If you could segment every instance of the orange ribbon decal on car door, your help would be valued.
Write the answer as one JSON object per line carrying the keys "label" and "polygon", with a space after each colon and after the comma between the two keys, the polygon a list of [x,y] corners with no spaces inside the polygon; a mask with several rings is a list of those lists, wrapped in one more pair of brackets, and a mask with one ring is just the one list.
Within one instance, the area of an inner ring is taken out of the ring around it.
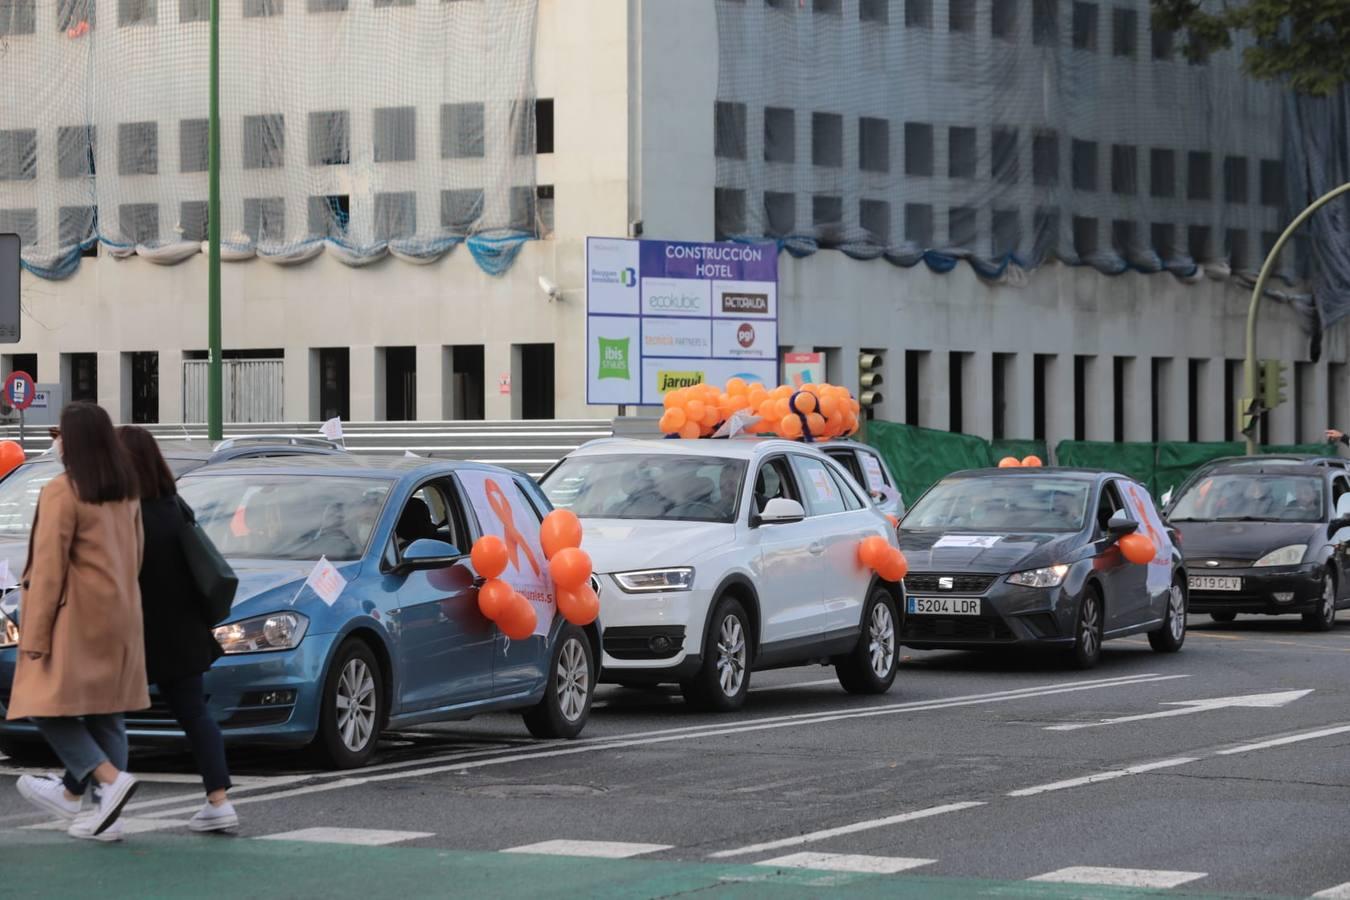
{"label": "orange ribbon decal on car door", "polygon": [[522,549],[537,578],[542,575],[540,566],[526,538],[516,527],[510,502],[502,489],[494,480],[486,479],[484,483],[484,491],[488,504],[503,526],[503,537],[512,566],[520,570],[519,553]]}

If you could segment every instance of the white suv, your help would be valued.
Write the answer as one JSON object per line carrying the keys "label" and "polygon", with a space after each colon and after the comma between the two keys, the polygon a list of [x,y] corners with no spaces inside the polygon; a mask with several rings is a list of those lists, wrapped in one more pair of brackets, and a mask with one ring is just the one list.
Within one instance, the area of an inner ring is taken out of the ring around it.
{"label": "white suv", "polygon": [[691,704],[728,711],[744,704],[752,670],[811,663],[834,664],[842,687],[856,693],[885,693],[895,678],[902,585],[882,581],[857,561],[859,541],[876,534],[895,544],[895,531],[838,463],[810,444],[770,439],[692,440],[605,439],[591,442],[568,455],[540,480],[554,506],[571,509],[586,521],[583,547],[590,554],[602,602],[603,648],[602,680],[632,686],[677,682]]}

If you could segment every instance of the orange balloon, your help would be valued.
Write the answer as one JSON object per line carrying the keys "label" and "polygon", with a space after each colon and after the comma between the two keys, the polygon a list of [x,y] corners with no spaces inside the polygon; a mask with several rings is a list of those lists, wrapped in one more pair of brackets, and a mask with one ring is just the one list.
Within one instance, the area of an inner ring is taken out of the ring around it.
{"label": "orange balloon", "polygon": [[701,433],[701,428],[697,423],[691,422],[686,422],[678,431],[679,437],[683,439],[695,439],[699,437]]}
{"label": "orange balloon", "polygon": [[1043,464],[1041,459],[1035,455],[1029,455],[1021,460],[1021,467],[1041,467]]}
{"label": "orange balloon", "polygon": [[817,400],[814,394],[804,391],[794,395],[791,399],[791,406],[795,407],[795,411],[804,414],[808,414],[814,412],[817,407]]}
{"label": "orange balloon", "polygon": [[663,415],[663,420],[668,418],[673,427],[669,430],[673,432],[682,427],[687,420],[687,415],[683,407],[676,406],[668,409]]}
{"label": "orange balloon", "polygon": [[726,392],[731,395],[741,395],[746,393],[748,389],[748,384],[744,379],[737,377],[731,377],[726,384]]}
{"label": "orange balloon", "polygon": [[706,426],[712,426],[724,420],[724,417],[721,408],[717,405],[707,405],[705,408],[702,424]]}
{"label": "orange balloon", "polygon": [[887,519],[890,523],[893,528],[898,528],[899,522],[898,518],[892,514],[885,514]]}
{"label": "orange balloon", "polygon": [[688,398],[686,389],[682,388],[678,388],[665,394],[663,398],[663,406],[667,409],[678,408],[682,407]]}
{"label": "orange balloon", "polygon": [[876,568],[878,575],[884,580],[897,583],[903,580],[908,570],[907,561],[902,552],[895,547],[888,547],[887,551]]}
{"label": "orange balloon", "polygon": [[998,466],[1000,468],[1020,467],[1022,464],[1016,457],[1006,456],[999,461]]}
{"label": "orange balloon", "polygon": [[890,547],[889,542],[883,537],[876,535],[872,535],[863,539],[859,544],[858,553],[859,562],[866,568],[875,569]]}
{"label": "orange balloon", "polygon": [[537,616],[533,607],[525,597],[518,593],[514,593],[504,605],[496,622],[499,628],[505,635],[513,640],[523,640],[532,636],[537,624]]}
{"label": "orange balloon", "polygon": [[807,415],[808,427],[812,436],[823,436],[826,432],[826,420],[817,412],[812,412]]}
{"label": "orange balloon", "polygon": [[826,394],[822,393],[819,397],[818,402],[818,412],[827,419],[831,418],[835,413],[837,409],[837,399],[831,394]]}
{"label": "orange balloon", "polygon": [[508,552],[505,542],[498,536],[489,534],[479,538],[472,547],[470,557],[476,572],[485,579],[496,579],[504,572],[508,561]]}
{"label": "orange balloon", "polygon": [[566,509],[555,509],[543,519],[540,529],[540,538],[545,557],[551,559],[558,551],[570,547],[580,547],[583,533],[582,524],[576,514]]}
{"label": "orange balloon", "polygon": [[559,588],[556,595],[557,606],[560,613],[567,621],[580,626],[588,625],[597,618],[599,611],[599,599],[589,584],[584,584],[579,588],[571,591]]}
{"label": "orange balloon", "polygon": [[14,441],[7,440],[0,443],[0,477],[7,475],[26,460],[26,455],[20,444]]}
{"label": "orange balloon", "polygon": [[698,422],[702,420],[705,410],[705,405],[701,400],[695,399],[691,399],[683,406],[689,421]]}
{"label": "orange balloon", "polygon": [[1137,564],[1147,564],[1155,558],[1156,550],[1154,543],[1147,535],[1135,533],[1122,536],[1117,542],[1123,555],[1129,562]]}
{"label": "orange balloon", "polygon": [[568,547],[560,550],[552,557],[549,564],[550,574],[557,585],[565,589],[574,590],[586,583],[592,572],[592,563],[588,554],[576,547]]}
{"label": "orange balloon", "polygon": [[492,621],[497,620],[515,592],[509,584],[499,579],[494,578],[486,581],[478,590],[478,607],[483,616]]}
{"label": "orange balloon", "polygon": [[801,436],[802,432],[802,425],[800,419],[795,415],[785,415],[779,420],[778,429],[778,434],[784,437],[794,439]]}

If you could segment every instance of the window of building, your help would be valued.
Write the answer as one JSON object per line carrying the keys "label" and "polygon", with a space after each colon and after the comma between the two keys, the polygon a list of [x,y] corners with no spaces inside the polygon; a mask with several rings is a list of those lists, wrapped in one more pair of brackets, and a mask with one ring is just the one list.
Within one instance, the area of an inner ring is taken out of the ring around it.
{"label": "window of building", "polygon": [[36,5],[35,0],[0,0],[0,37],[15,36],[34,34],[36,29]]}
{"label": "window of building", "polygon": [[1098,147],[1097,142],[1073,139],[1071,149],[1072,185],[1075,190],[1082,191],[1096,191],[1098,186],[1097,172],[1098,168]]}
{"label": "window of building", "polygon": [[254,243],[279,243],[285,239],[285,200],[281,197],[244,199],[243,215],[244,221],[243,230]]}
{"label": "window of building", "polygon": [[1017,6],[1018,0],[992,0],[991,21],[991,33],[994,38],[1012,41],[1016,38],[1017,20]]}
{"label": "window of building", "polygon": [[98,378],[97,353],[88,352],[67,354],[63,362],[68,362],[70,379],[68,401],[73,402],[98,402]]}
{"label": "window of building", "polygon": [[905,240],[916,245],[923,250],[934,245],[934,208],[929,204],[921,204],[907,203],[904,207],[904,234]]}
{"label": "window of building", "polygon": [[157,122],[137,122],[118,125],[119,147],[119,175],[156,174],[158,169]]}
{"label": "window of building", "polygon": [[744,189],[726,188],[715,188],[714,201],[715,234],[719,240],[744,235],[747,231],[745,195]]}
{"label": "window of building", "polygon": [[1168,60],[1172,59],[1174,33],[1166,29],[1152,28],[1151,33],[1151,51],[1153,60]]}
{"label": "window of building", "polygon": [[836,195],[813,195],[812,200],[812,219],[813,225],[820,226],[843,225],[843,197]]}
{"label": "window of building", "polygon": [[838,16],[842,14],[842,0],[813,0],[813,11],[817,14]]}
{"label": "window of building", "polygon": [[1098,4],[1083,2],[1074,2],[1072,10],[1072,36],[1074,49],[1090,51],[1096,51],[1098,46]]}
{"label": "window of building", "polygon": [[932,17],[932,0],[905,0],[905,21],[906,27],[914,27],[927,28],[931,27]]}
{"label": "window of building", "polygon": [[972,207],[952,207],[948,214],[949,245],[954,248],[974,248],[977,238],[977,210]]}
{"label": "window of building", "polygon": [[59,236],[60,245],[64,248],[82,245],[93,240],[96,233],[96,212],[94,206],[62,206],[58,212]]}
{"label": "window of building", "polygon": [[455,103],[441,105],[441,155],[442,159],[467,158],[483,158],[485,151],[484,127],[485,123],[485,109],[483,103]]}
{"label": "window of building", "polygon": [[350,161],[350,136],[349,113],[345,111],[324,111],[308,113],[308,161],[311,166],[347,165]]}
{"label": "window of building", "polygon": [[949,395],[948,428],[953,433],[961,433],[964,427],[964,402],[967,391],[964,379],[967,358],[973,354],[953,351],[948,354],[948,375]]}
{"label": "window of building", "polygon": [[1260,201],[1262,205],[1279,208],[1285,204],[1284,169],[1282,161],[1263,159],[1260,163],[1259,170],[1260,186]]}
{"label": "window of building", "polygon": [[57,134],[58,162],[58,174],[60,178],[75,178],[95,175],[95,126],[84,125],[69,127],[59,127]]}
{"label": "window of building", "polygon": [[974,178],[976,174],[976,128],[954,126],[949,129],[948,149],[949,153],[949,170],[948,174],[950,178]]}
{"label": "window of building", "polygon": [[1074,398],[1073,402],[1074,410],[1074,440],[1082,441],[1086,439],[1087,433],[1086,423],[1087,419],[1087,385],[1089,364],[1093,358],[1083,355],[1075,355],[1073,360],[1074,368]]}
{"label": "window of building", "polygon": [[1039,130],[1033,133],[1033,180],[1035,185],[1040,187],[1053,186],[1058,183],[1059,170],[1060,144],[1057,133],[1052,131]]}
{"label": "window of building", "polygon": [[511,187],[509,198],[509,221],[512,228],[535,234],[538,229],[537,193],[528,186]]}
{"label": "window of building", "polygon": [[472,233],[477,222],[481,218],[484,204],[484,191],[480,189],[457,189],[441,191],[440,214],[441,227],[444,231],[457,235],[466,235]]}
{"label": "window of building", "polygon": [[1136,10],[1123,7],[1114,7],[1112,11],[1113,31],[1113,56],[1133,58],[1136,54],[1137,48],[1138,14]]}
{"label": "window of building", "polygon": [[1129,220],[1112,220],[1112,245],[1115,252],[1126,258],[1130,258],[1132,250],[1135,246],[1136,222]]}
{"label": "window of building", "polygon": [[1170,149],[1152,148],[1150,152],[1150,195],[1157,198],[1171,198],[1176,196],[1176,152]]}
{"label": "window of building", "polygon": [[1050,207],[1040,207],[1035,210],[1033,220],[1033,253],[1035,259],[1041,260],[1052,254],[1057,253],[1059,249],[1061,215],[1058,208]]}
{"label": "window of building", "polygon": [[874,238],[876,243],[886,246],[890,244],[891,222],[891,207],[889,202],[880,200],[862,199],[860,203],[860,226]]}
{"label": "window of building", "polygon": [[350,217],[350,195],[323,195],[308,197],[307,202],[307,231],[310,236],[325,238],[343,238],[347,233]]}
{"label": "window of building", "polygon": [[793,193],[767,191],[764,195],[764,207],[767,227],[766,232],[770,237],[785,237],[791,235],[795,229],[796,199]]}
{"label": "window of building", "polygon": [[181,240],[195,242],[205,242],[208,237],[209,215],[209,204],[205,201],[185,201],[180,203],[180,207],[176,231]]}
{"label": "window of building", "polygon": [[1015,253],[1019,250],[1021,242],[1021,230],[1020,217],[1018,211],[1014,209],[994,209],[992,215],[991,252],[994,257],[1001,257],[1009,253]]}
{"label": "window of building", "polygon": [[889,24],[889,0],[859,0],[859,21],[881,24]]}
{"label": "window of building", "polygon": [[1224,193],[1226,202],[1232,204],[1245,204],[1248,200],[1247,160],[1243,157],[1227,156],[1224,161]]}
{"label": "window of building", "polygon": [[179,0],[179,23],[185,23],[189,22],[210,21],[210,0]]}
{"label": "window of building", "polygon": [[540,98],[535,101],[535,154],[552,154],[554,150],[554,100],[550,98]]}
{"label": "window of building", "polygon": [[119,27],[125,27],[137,25],[154,25],[156,21],[156,0],[118,0],[118,21]]}
{"label": "window of building", "polygon": [[789,108],[766,107],[764,113],[764,158],[766,162],[795,163],[795,121],[794,111]]}
{"label": "window of building", "polygon": [[1231,270],[1235,272],[1247,271],[1252,268],[1251,262],[1248,231],[1240,229],[1228,229],[1225,233],[1225,252],[1229,260]]}
{"label": "window of building", "polygon": [[1193,200],[1212,200],[1212,156],[1209,152],[1197,151],[1189,151],[1187,158],[1188,165],[1187,182],[1187,198]]}
{"label": "window of building", "polygon": [[83,23],[92,30],[96,23],[96,0],[57,0],[57,32],[66,33]]}
{"label": "window of building", "polygon": [[1189,256],[1196,262],[1204,262],[1210,260],[1213,256],[1211,244],[1211,230],[1208,226],[1196,225],[1190,225],[1187,231]]}
{"label": "window of building", "polygon": [[1033,23],[1033,43],[1042,46],[1052,46],[1058,44],[1058,10],[1059,0],[1033,0],[1032,7]]}
{"label": "window of building", "polygon": [[1173,259],[1177,256],[1176,231],[1176,225],[1169,223],[1152,223],[1150,227],[1150,240],[1154,250],[1164,262]]}
{"label": "window of building", "polygon": [[21,248],[37,243],[37,210],[32,208],[0,209],[0,233],[13,233],[18,235]]}
{"label": "window of building", "polygon": [[1098,222],[1096,218],[1075,216],[1072,221],[1074,248],[1077,255],[1083,259],[1089,258],[1097,254],[1099,250]]}
{"label": "window of building", "polygon": [[747,153],[746,104],[718,100],[715,104],[714,125],[714,150],[717,157],[745,160]]}
{"label": "window of building", "polygon": [[374,195],[374,234],[378,241],[390,241],[412,237],[416,232],[416,196],[414,192],[381,192]]}
{"label": "window of building", "polygon": [[1134,195],[1137,190],[1137,176],[1138,158],[1137,147],[1130,145],[1113,145],[1111,149],[1111,189],[1113,193],[1120,195]]}
{"label": "window of building", "polygon": [[1016,183],[1019,178],[1018,132],[1016,128],[996,127],[992,130],[991,153],[991,178],[1002,183]]}
{"label": "window of building", "polygon": [[35,129],[20,129],[16,130],[0,130],[0,181],[9,180],[33,180],[36,176],[37,134]]}
{"label": "window of building", "polygon": [[148,244],[158,240],[160,231],[158,205],[153,203],[119,205],[119,231],[123,240],[135,244]]}
{"label": "window of building", "polygon": [[949,31],[956,33],[969,33],[975,31],[975,0],[949,0]]}
{"label": "window of building", "polygon": [[277,168],[283,165],[285,141],[284,118],[282,114],[246,115],[243,120],[243,167],[247,169],[268,168]]}
{"label": "window of building", "polygon": [[824,112],[814,112],[812,116],[812,164],[818,166],[841,167],[843,163],[843,118],[840,114]]}
{"label": "window of building", "polygon": [[373,8],[386,8],[410,6],[415,6],[415,0],[373,0]]}
{"label": "window of building", "polygon": [[859,117],[859,166],[861,170],[875,172],[890,172],[889,121],[881,118]]}
{"label": "window of building", "polygon": [[348,0],[307,0],[307,11],[311,13],[336,12],[346,11],[348,7]]}
{"label": "window of building", "polygon": [[205,119],[183,119],[179,123],[180,172],[206,172],[209,167],[209,121]]}
{"label": "window of building", "polygon": [[1009,385],[1013,380],[1016,353],[994,353],[992,361],[991,408],[992,417],[991,426],[991,435],[996,441],[1007,437],[1008,403]]}
{"label": "window of building", "polygon": [[905,156],[905,174],[913,176],[932,176],[934,167],[933,128],[931,124],[908,122],[904,124]]}
{"label": "window of building", "polygon": [[244,0],[243,11],[244,17],[269,17],[282,15],[284,10],[283,5],[283,0]]}
{"label": "window of building", "polygon": [[1125,421],[1127,389],[1134,359],[1129,357],[1116,356],[1111,358],[1113,363],[1112,378],[1113,439],[1117,444],[1125,441]]}
{"label": "window of building", "polygon": [[553,236],[555,219],[555,186],[550,184],[536,185],[538,233],[539,238],[548,238]]}
{"label": "window of building", "polygon": [[416,107],[375,108],[373,116],[374,162],[386,162],[413,161],[416,156]]}

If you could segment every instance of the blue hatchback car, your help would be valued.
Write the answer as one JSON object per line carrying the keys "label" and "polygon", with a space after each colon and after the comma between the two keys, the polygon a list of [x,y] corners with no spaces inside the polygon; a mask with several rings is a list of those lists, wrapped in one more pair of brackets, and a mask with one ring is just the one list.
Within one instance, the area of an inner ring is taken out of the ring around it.
{"label": "blue hatchback car", "polygon": [[[241,582],[230,615],[214,632],[226,653],[205,676],[208,704],[229,743],[311,746],[335,768],[357,767],[373,756],[380,731],[504,710],[521,710],[530,733],[539,738],[575,738],[586,724],[597,679],[598,624],[582,628],[568,623],[535,595],[540,625],[533,637],[511,641],[477,610],[478,583],[467,551],[483,533],[502,533],[500,523],[481,521],[474,490],[489,480],[525,520],[511,525],[524,553],[512,566],[542,559],[537,524],[552,507],[528,476],[495,467],[455,461],[316,456],[226,463],[203,468],[179,480],[179,492],[195,510],[198,521],[235,568]],[[181,738],[175,721],[152,692],[153,707],[126,716],[132,739]],[[28,722],[0,722],[0,749],[20,757],[37,736]],[[322,569],[321,559],[336,569],[345,583],[336,597],[322,598],[306,579]],[[17,652],[12,644],[0,652],[0,704],[7,703]],[[4,610],[13,619],[16,597],[10,596]]]}

